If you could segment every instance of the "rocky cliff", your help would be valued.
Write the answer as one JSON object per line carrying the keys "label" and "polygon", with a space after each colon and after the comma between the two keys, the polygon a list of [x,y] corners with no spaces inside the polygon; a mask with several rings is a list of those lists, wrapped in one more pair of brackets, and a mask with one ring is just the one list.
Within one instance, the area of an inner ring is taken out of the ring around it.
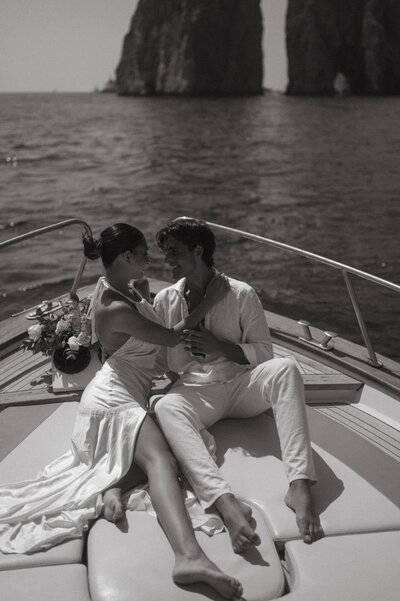
{"label": "rocky cliff", "polygon": [[286,23],[286,36],[289,72],[289,82],[287,92],[291,94],[331,94],[335,92],[335,79],[339,73],[345,78],[347,91],[356,94],[400,94],[400,0],[289,0]]}
{"label": "rocky cliff", "polygon": [[122,54],[116,73],[116,84],[118,95],[153,95],[160,94],[191,95],[214,94],[258,94],[262,92],[262,19],[259,0],[139,0],[130,28],[124,40]]}

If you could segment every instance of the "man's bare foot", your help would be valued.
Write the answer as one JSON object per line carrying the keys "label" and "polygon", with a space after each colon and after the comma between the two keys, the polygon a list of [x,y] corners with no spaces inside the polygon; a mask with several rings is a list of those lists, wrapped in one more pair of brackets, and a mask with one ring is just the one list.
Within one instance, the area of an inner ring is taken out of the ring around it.
{"label": "man's bare foot", "polygon": [[297,524],[304,543],[310,544],[323,537],[324,533],[321,525],[319,516],[316,511],[313,504],[310,488],[310,481],[305,479],[299,479],[291,482],[288,492],[285,498],[285,502],[289,508],[295,512]]}
{"label": "man's bare foot", "polygon": [[239,601],[243,593],[243,588],[240,582],[234,578],[229,576],[224,573],[201,552],[196,558],[189,558],[186,557],[177,559],[173,571],[173,580],[178,584],[193,584],[198,582],[202,582],[207,584],[217,591],[221,595],[226,598],[235,601]]}
{"label": "man's bare foot", "polygon": [[104,506],[103,510],[104,516],[107,520],[114,523],[118,521],[122,518],[124,513],[123,510],[121,496],[121,488],[110,488],[103,493],[103,498]]}
{"label": "man's bare foot", "polygon": [[218,510],[229,533],[232,542],[232,546],[235,553],[242,553],[248,549],[251,545],[259,545],[261,541],[254,529],[255,524],[250,507],[239,501],[231,494],[227,493],[218,498],[215,504],[216,509]]}

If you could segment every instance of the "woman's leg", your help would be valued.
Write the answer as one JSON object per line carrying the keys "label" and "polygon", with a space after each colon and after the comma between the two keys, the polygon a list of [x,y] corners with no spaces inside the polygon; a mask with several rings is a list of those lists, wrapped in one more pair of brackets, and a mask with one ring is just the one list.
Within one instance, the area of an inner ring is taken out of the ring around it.
{"label": "woman's leg", "polygon": [[109,521],[115,523],[122,519],[125,511],[122,502],[122,494],[140,484],[147,482],[147,477],[139,467],[133,461],[128,471],[118,482],[108,489],[103,492],[103,500],[104,504],[103,513],[105,518]]}
{"label": "woman's leg", "polygon": [[204,582],[210,585],[226,598],[233,599],[240,599],[242,595],[242,586],[236,579],[228,576],[207,558],[195,538],[191,522],[187,513],[177,475],[177,468],[176,463],[159,428],[150,417],[146,417],[139,434],[134,459],[136,465],[147,475],[149,484],[149,491],[155,511],[169,541],[175,556],[175,564],[173,572],[174,581],[181,584],[189,584],[197,582]]}

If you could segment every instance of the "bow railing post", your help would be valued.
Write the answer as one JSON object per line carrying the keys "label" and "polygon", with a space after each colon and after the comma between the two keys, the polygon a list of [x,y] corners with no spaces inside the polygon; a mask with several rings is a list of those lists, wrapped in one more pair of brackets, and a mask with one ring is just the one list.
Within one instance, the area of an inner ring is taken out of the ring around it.
{"label": "bow railing post", "polygon": [[382,367],[382,363],[378,361],[369,336],[368,332],[362,313],[358,298],[352,282],[349,275],[345,269],[342,272],[350,298],[357,320],[369,357],[368,361],[372,366],[377,367]]}

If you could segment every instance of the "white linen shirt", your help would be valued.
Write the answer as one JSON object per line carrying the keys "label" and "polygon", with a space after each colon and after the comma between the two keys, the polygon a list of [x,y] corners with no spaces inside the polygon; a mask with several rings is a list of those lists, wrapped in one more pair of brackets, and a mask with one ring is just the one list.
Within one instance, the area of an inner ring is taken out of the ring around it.
{"label": "white linen shirt", "polygon": [[[163,347],[162,352],[170,370],[181,374],[181,383],[201,384],[231,381],[239,372],[250,369],[263,362],[273,358],[272,342],[264,311],[260,301],[254,289],[246,283],[229,278],[230,289],[225,297],[215,305],[211,309],[205,316],[205,328],[209,330],[219,339],[239,345],[249,363],[244,365],[235,363],[223,356],[214,353],[206,355],[205,358],[194,356],[181,343],[174,347]],[[182,278],[178,282],[159,292],[156,296],[154,302],[154,307],[166,327],[171,328],[188,316],[188,308],[184,293],[186,279]],[[163,363],[163,357],[160,357],[159,365]]]}

